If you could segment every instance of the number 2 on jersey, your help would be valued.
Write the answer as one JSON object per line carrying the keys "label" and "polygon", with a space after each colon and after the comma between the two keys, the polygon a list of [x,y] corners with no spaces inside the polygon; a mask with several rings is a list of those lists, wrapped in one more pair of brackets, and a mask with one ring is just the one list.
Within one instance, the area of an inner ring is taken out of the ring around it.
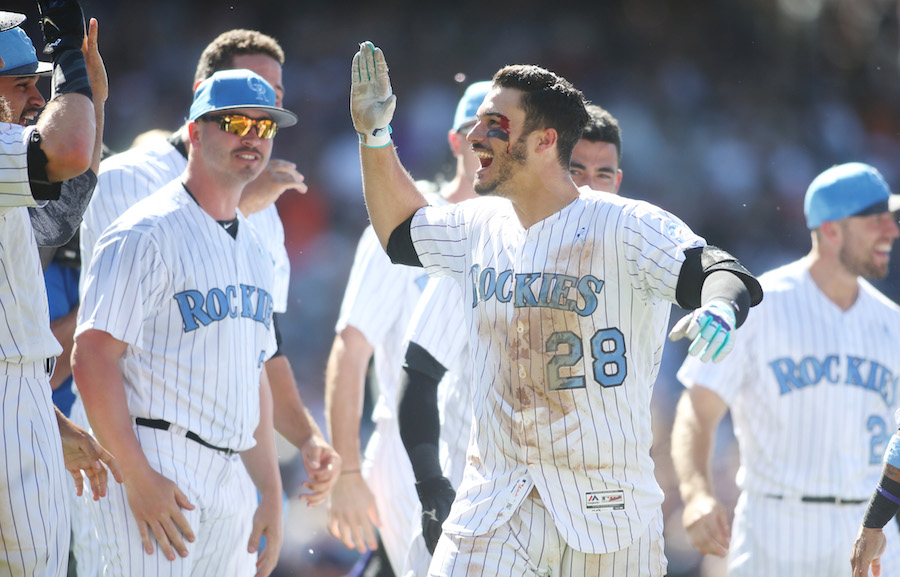
{"label": "number 2 on jersey", "polygon": [[[590,340],[591,355],[594,360],[592,364],[594,379],[604,387],[613,387],[621,385],[627,375],[627,366],[624,336],[616,327],[598,330]],[[580,363],[583,356],[583,345],[580,337],[571,331],[559,331],[551,334],[545,344],[545,352],[556,353],[547,364],[547,382],[550,390],[559,390],[585,388],[586,381],[584,376],[562,376],[561,369],[573,367]],[[561,350],[565,344],[567,350]]]}

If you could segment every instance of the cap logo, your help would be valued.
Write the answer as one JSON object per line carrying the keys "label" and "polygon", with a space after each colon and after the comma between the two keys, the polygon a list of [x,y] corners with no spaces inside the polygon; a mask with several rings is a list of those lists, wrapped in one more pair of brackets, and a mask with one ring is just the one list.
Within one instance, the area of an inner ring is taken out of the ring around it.
{"label": "cap logo", "polygon": [[251,91],[252,91],[256,94],[256,98],[258,102],[268,103],[267,92],[266,87],[261,83],[259,78],[253,77],[249,77],[247,80],[248,85]]}

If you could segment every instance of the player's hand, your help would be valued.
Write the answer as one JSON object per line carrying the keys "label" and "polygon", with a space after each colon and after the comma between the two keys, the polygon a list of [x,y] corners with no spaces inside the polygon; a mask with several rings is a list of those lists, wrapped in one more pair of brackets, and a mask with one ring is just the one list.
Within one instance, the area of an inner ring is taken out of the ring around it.
{"label": "player's hand", "polygon": [[88,32],[83,41],[81,49],[83,53],[91,87],[93,102],[98,103],[105,102],[108,97],[108,77],[103,60],[99,52],[98,41],[98,30],[99,26],[96,18],[91,18],[89,24]]}
{"label": "player's hand", "polygon": [[377,549],[375,528],[381,526],[380,520],[374,498],[364,479],[358,471],[354,473],[341,473],[332,491],[329,506],[329,530],[333,536],[341,540],[348,549],[355,549],[360,553]]}
{"label": "player's hand", "polygon": [[167,559],[174,561],[176,551],[183,558],[189,554],[185,542],[194,542],[195,535],[181,509],[194,510],[194,506],[176,484],[148,466],[131,474],[126,473],[125,482],[128,501],[138,526],[145,552],[151,555],[154,551],[151,532]]}
{"label": "player's hand", "polygon": [[342,460],[338,453],[318,434],[312,436],[302,447],[301,453],[309,481],[304,482],[301,486],[312,492],[300,495],[300,500],[305,501],[310,508],[326,502],[340,475]]}
{"label": "player's hand", "polygon": [[880,559],[886,549],[886,539],[882,529],[869,528],[861,527],[853,547],[851,558],[852,577],[866,577],[869,573],[870,566],[873,577],[880,577],[882,571]]}
{"label": "player's hand", "polygon": [[87,431],[71,422],[57,408],[56,412],[62,443],[65,466],[73,478],[77,495],[81,496],[83,492],[83,480],[82,471],[89,482],[94,501],[102,497],[106,496],[108,479],[107,468],[112,472],[116,482],[123,483],[123,477],[117,460],[92,437]]}
{"label": "player's hand", "polygon": [[269,163],[260,175],[244,187],[239,204],[240,211],[246,216],[264,210],[273,204],[285,192],[289,190],[295,190],[300,193],[306,193],[309,187],[304,183],[305,177],[296,170],[296,165],[286,160],[276,159],[270,159]]}
{"label": "player's hand", "polygon": [[266,544],[256,563],[257,571],[254,577],[268,577],[272,572],[277,564],[283,542],[283,529],[281,493],[273,495],[262,495],[260,502],[253,519],[253,524],[248,546],[248,552],[252,554],[258,551],[262,536],[266,537]]}
{"label": "player's hand", "polygon": [[705,496],[695,498],[685,505],[682,517],[684,527],[692,544],[702,553],[725,557],[729,548],[731,535],[726,512],[720,503],[712,497]]}
{"label": "player's hand", "polygon": [[678,321],[669,334],[669,340],[676,341],[686,337],[692,341],[688,351],[691,356],[699,356],[701,361],[706,362],[710,360],[718,362],[725,358],[733,348],[734,344],[733,330],[736,326],[736,315],[734,309],[730,303],[722,299],[714,299],[695,310]]}
{"label": "player's hand", "polygon": [[46,54],[55,57],[65,50],[81,48],[84,34],[84,17],[80,4],[75,0],[38,0],[38,6],[40,14],[40,25],[46,45],[42,51]]}
{"label": "player's hand", "polygon": [[371,147],[383,147],[390,142],[390,125],[396,105],[396,97],[392,92],[387,65],[382,51],[367,40],[362,43],[352,62],[350,106],[352,121],[363,145]]}
{"label": "player's hand", "polygon": [[442,533],[442,525],[449,514],[452,503],[455,499],[456,493],[448,479],[444,477],[437,477],[416,483],[416,488],[422,507],[422,526],[423,536],[430,554],[434,554],[435,547]]}

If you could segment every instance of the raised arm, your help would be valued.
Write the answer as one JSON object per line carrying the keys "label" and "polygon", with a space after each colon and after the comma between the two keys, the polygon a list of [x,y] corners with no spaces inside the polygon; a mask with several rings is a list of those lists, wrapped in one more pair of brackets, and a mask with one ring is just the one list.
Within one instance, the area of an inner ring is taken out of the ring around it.
{"label": "raised arm", "polygon": [[402,165],[392,143],[390,122],[396,105],[396,97],[392,92],[387,65],[382,51],[368,41],[362,43],[352,62],[350,106],[352,119],[360,139],[360,151],[364,196],[371,221],[383,248],[387,247],[391,235],[398,226],[409,218],[420,208],[429,204],[416,188],[414,181]]}

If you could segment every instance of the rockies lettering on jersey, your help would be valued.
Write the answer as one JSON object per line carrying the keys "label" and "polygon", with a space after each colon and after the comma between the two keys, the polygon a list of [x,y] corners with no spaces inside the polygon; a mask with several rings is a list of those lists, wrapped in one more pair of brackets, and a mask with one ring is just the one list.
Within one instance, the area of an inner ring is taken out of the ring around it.
{"label": "rockies lettering on jersey", "polygon": [[[596,309],[598,302],[596,295],[602,290],[604,282],[593,275],[586,275],[579,278],[557,273],[539,272],[515,274],[511,269],[503,271],[498,274],[493,267],[482,268],[476,264],[471,267],[471,274],[473,293],[473,309],[479,302],[495,298],[500,302],[507,303],[514,298],[514,306],[518,308],[527,307],[544,307],[575,312],[581,316],[590,316]],[[573,287],[581,298],[575,299],[568,297]]]}
{"label": "rockies lettering on jersey", "polygon": [[863,388],[878,393],[888,407],[895,404],[898,379],[890,369],[874,360],[847,355],[843,364],[838,355],[831,354],[822,359],[811,356],[804,357],[798,362],[785,356],[768,363],[778,382],[780,394],[784,395],[805,387],[817,385],[824,380],[832,384],[842,383]]}
{"label": "rockies lettering on jersey", "polygon": [[195,330],[201,325],[206,326],[215,321],[220,321],[226,317],[235,318],[239,315],[243,318],[250,318],[265,325],[269,329],[274,307],[272,296],[262,288],[240,284],[240,299],[238,295],[238,288],[232,285],[227,286],[224,290],[217,288],[211,288],[205,297],[200,291],[194,290],[183,291],[174,295],[184,322],[184,333]]}

